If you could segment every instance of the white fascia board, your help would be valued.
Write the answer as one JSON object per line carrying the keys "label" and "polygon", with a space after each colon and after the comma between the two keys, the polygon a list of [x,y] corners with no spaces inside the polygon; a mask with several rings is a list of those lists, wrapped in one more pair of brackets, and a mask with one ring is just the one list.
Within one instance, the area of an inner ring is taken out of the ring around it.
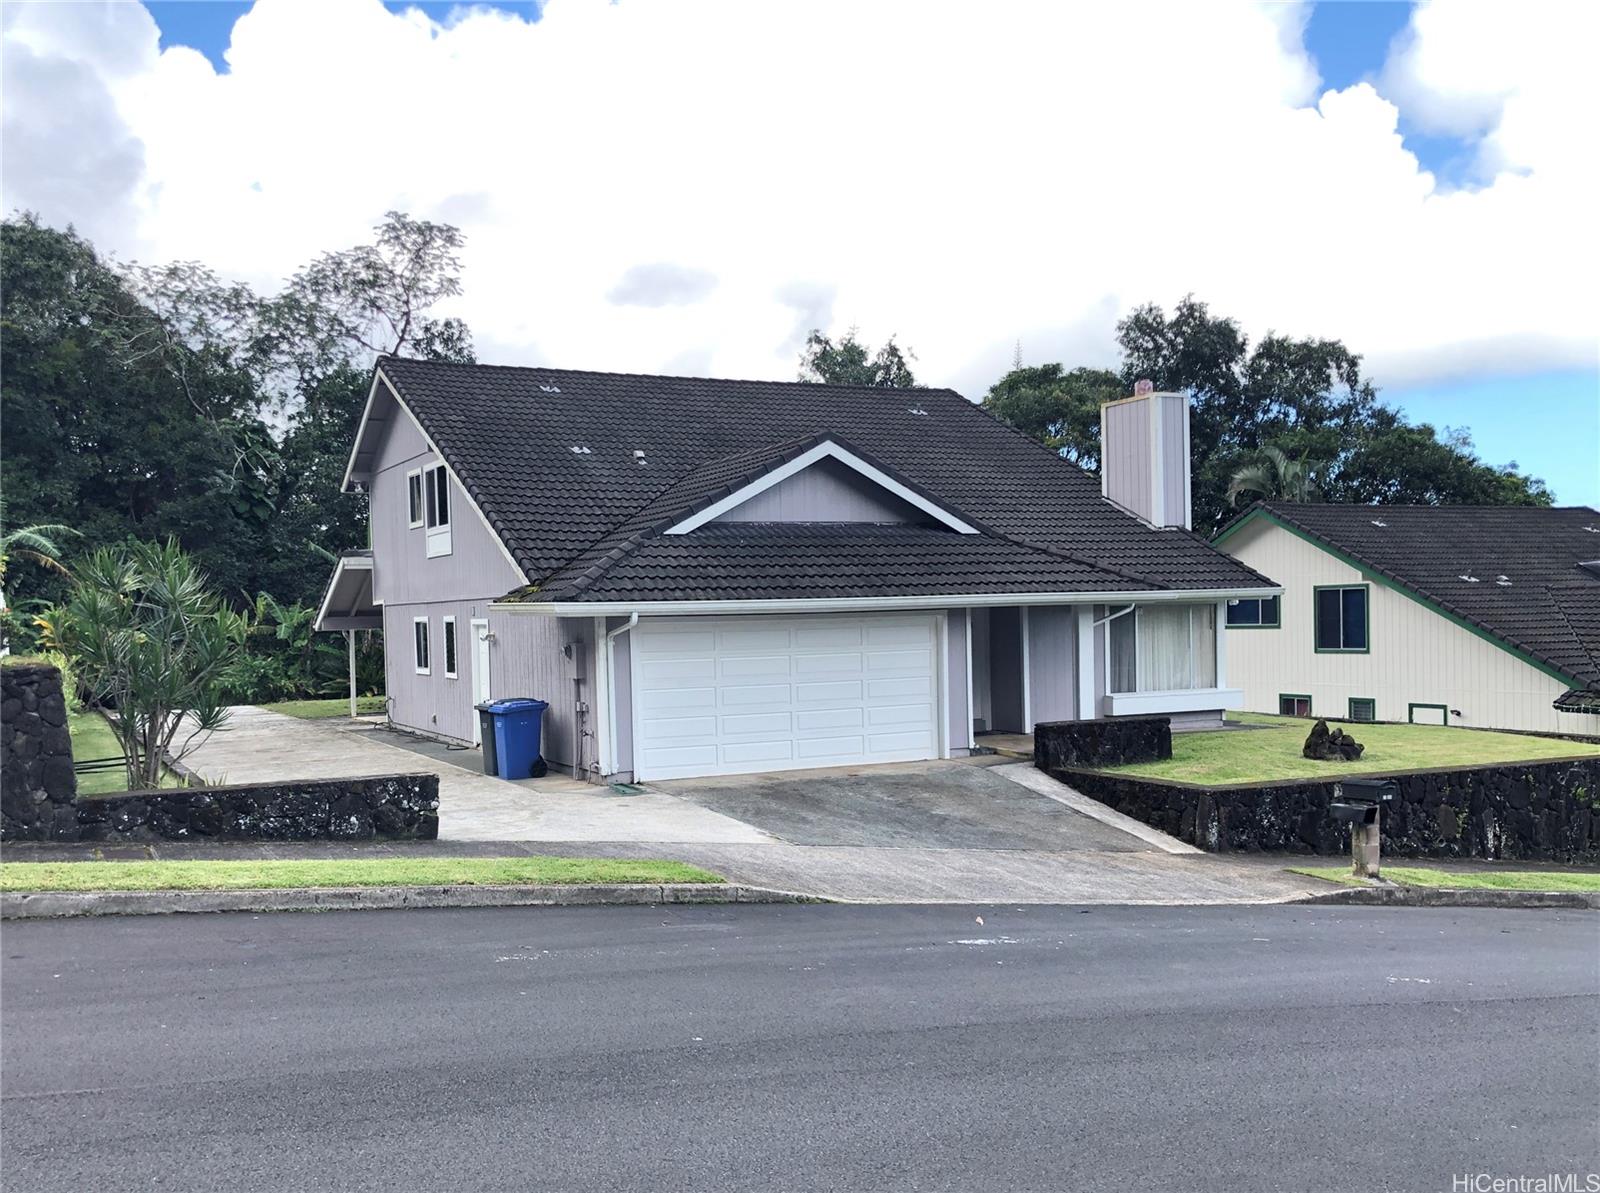
{"label": "white fascia board", "polygon": [[[373,380],[364,406],[356,435],[353,440],[350,454],[340,487],[340,492],[348,492],[352,481],[356,458],[366,431],[373,403],[378,393],[378,384],[382,374],[381,368],[375,368]],[[395,391],[392,386],[384,378],[386,387],[392,395]]]}
{"label": "white fascia board", "polygon": [[[530,582],[525,572],[510,553],[499,533],[492,526],[431,437],[379,368],[377,369],[374,386],[380,378],[400,411],[413,423],[429,450],[446,470],[448,476],[455,482],[472,513],[478,518],[506,561],[525,584]],[[363,426],[365,425],[366,411],[363,415]],[[368,410],[372,403],[369,396]],[[452,509],[452,523],[455,514]]]}
{"label": "white fascia board", "polygon": [[748,501],[768,489],[826,458],[837,460],[901,500],[927,514],[954,531],[965,534],[979,534],[977,528],[924,497],[848,450],[831,441],[825,441],[665,530],[663,534],[676,535],[689,533]]}
{"label": "white fascia board", "polygon": [[1058,593],[943,594],[882,597],[755,600],[716,600],[649,602],[495,602],[494,609],[527,614],[580,617],[640,614],[644,616],[686,616],[704,614],[814,613],[919,610],[1029,605],[1033,606],[1060,605],[1172,603],[1208,603],[1233,598],[1248,598],[1282,595],[1283,588],[1264,586],[1255,588],[1192,590],[1163,590],[1124,592]]}

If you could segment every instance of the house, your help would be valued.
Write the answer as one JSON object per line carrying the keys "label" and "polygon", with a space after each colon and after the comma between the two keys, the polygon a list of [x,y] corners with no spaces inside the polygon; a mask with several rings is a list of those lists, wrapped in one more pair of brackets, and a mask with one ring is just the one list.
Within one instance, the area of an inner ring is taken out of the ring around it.
{"label": "house", "polygon": [[1247,709],[1298,714],[1577,734],[1600,734],[1600,512],[1590,508],[1370,506],[1268,502],[1252,506],[1215,536],[1216,546],[1283,583],[1282,597],[1231,601],[1226,612],[1230,680],[1244,687]]}
{"label": "house", "polygon": [[976,749],[983,731],[1029,731],[1036,721],[1162,712],[1212,725],[1243,696],[1227,684],[1223,612],[1229,599],[1269,599],[1280,590],[1188,529],[1186,399],[1145,394],[1108,412],[1115,454],[1139,465],[1111,500],[1094,478],[949,390],[898,390],[448,364],[385,357],[378,362],[344,482],[370,491],[371,550],[340,559],[318,614],[323,629],[383,626],[390,713],[394,726],[467,744],[478,738],[474,704],[490,696],[546,699],[545,756],[591,777],[656,779],[957,756]]}

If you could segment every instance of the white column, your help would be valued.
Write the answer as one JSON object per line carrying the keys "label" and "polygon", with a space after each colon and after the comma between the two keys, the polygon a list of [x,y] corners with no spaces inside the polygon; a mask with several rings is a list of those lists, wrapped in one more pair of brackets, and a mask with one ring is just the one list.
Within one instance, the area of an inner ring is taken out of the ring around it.
{"label": "white column", "polygon": [[1215,622],[1216,648],[1216,672],[1215,685],[1218,689],[1227,688],[1226,663],[1226,630],[1227,600],[1217,602]]}
{"label": "white column", "polygon": [[347,644],[350,717],[354,720],[357,716],[357,691],[355,642],[353,630],[344,630]]}

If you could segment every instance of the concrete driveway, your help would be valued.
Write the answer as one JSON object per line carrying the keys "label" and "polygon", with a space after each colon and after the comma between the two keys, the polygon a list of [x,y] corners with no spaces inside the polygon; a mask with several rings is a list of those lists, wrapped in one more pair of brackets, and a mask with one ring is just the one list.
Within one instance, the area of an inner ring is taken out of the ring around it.
{"label": "concrete driveway", "polygon": [[1310,892],[1314,882],[1283,873],[1281,865],[1207,855],[1108,809],[1022,763],[998,757],[665,782],[631,795],[561,776],[512,783],[484,776],[475,758],[358,722],[298,720],[257,708],[240,708],[227,731],[216,734],[188,760],[193,770],[215,783],[426,772],[440,776],[442,843],[368,847],[383,852],[557,853],[582,856],[667,857],[705,866],[735,881],[846,901],[883,902],[1143,903],[1162,904],[1275,902]]}

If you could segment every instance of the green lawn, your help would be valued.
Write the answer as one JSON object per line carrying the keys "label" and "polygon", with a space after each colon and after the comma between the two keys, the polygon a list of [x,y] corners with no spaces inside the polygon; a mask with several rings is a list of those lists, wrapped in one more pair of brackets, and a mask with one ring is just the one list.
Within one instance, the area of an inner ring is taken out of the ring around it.
{"label": "green lawn", "polygon": [[[1455,889],[1497,889],[1542,891],[1600,891],[1600,873],[1551,871],[1511,871],[1451,872],[1419,867],[1382,867],[1381,874],[1385,880],[1408,886]],[[1355,879],[1349,866],[1293,868],[1292,872],[1347,885],[1366,885],[1363,881]]]}
{"label": "green lawn", "polygon": [[[99,712],[86,709],[77,713],[69,713],[68,722],[74,761],[79,762],[120,756],[123,750],[110,725]],[[77,775],[77,792],[81,796],[113,795],[128,790],[125,768],[119,767]],[[183,783],[179,776],[164,771],[161,787],[182,787]]]}
{"label": "green lawn", "polygon": [[1241,712],[1229,718],[1272,728],[1174,734],[1172,759],[1107,768],[1111,773],[1143,776],[1206,785],[1293,779],[1337,777],[1405,770],[1600,754],[1600,745],[1524,735],[1434,726],[1395,724],[1338,724],[1367,747],[1360,761],[1347,763],[1315,761],[1301,757],[1301,746],[1315,721]]}
{"label": "green lawn", "polygon": [[271,889],[327,887],[633,883],[721,883],[722,877],[686,864],[670,861],[544,857],[506,858],[397,858],[348,860],[177,861],[0,863],[0,891]]}
{"label": "green lawn", "polygon": [[[265,709],[302,719],[321,719],[349,716],[349,701],[347,697],[328,699],[291,700],[262,705]],[[382,714],[386,707],[386,698],[382,696],[362,696],[357,699],[358,715]]]}

